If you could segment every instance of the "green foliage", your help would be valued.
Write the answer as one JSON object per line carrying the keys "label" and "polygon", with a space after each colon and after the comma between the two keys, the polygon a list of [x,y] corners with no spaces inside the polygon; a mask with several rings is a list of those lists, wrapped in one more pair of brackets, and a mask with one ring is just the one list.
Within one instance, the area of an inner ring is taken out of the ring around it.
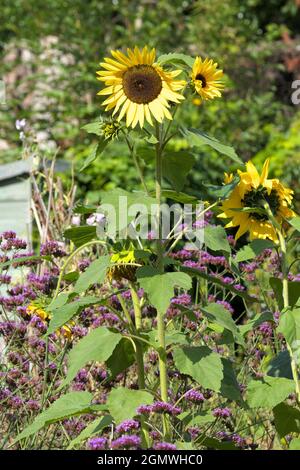
{"label": "green foliage", "polygon": [[95,435],[99,434],[107,427],[112,423],[112,418],[110,415],[106,415],[95,419],[89,424],[88,424],[80,434],[70,442],[67,448],[67,450],[73,449],[74,447],[78,445],[83,441]]}
{"label": "green foliage", "polygon": [[163,161],[163,174],[165,178],[169,181],[176,192],[180,192],[183,188],[186,182],[186,178],[189,171],[193,168],[195,161],[194,156],[189,153],[185,152],[166,152]]}
{"label": "green foliage", "polygon": [[96,238],[96,227],[94,226],[81,226],[79,227],[75,227],[68,229],[64,232],[64,237],[67,239],[72,241],[77,248],[92,240]]}
{"label": "green foliage", "polygon": [[297,341],[300,341],[300,308],[294,308],[296,309],[286,311],[281,315],[279,324],[278,328],[278,332],[283,334],[287,342],[291,345]]}
{"label": "green foliage", "polygon": [[254,258],[262,253],[265,249],[269,249],[273,247],[274,246],[272,242],[270,240],[256,239],[257,240],[253,240],[250,244],[245,246],[238,251],[235,257],[235,261],[238,262],[243,262]]}
{"label": "green foliage", "polygon": [[279,377],[273,377],[267,376],[260,380],[253,380],[249,382],[247,389],[247,402],[250,408],[266,408],[271,409],[273,408],[287,398],[294,390],[294,382],[288,379]]}
{"label": "green foliage", "polygon": [[[144,289],[148,296],[151,304],[160,312],[165,313],[170,304],[170,300],[174,295],[174,291],[175,287],[180,287],[189,290],[192,284],[191,278],[187,274],[178,272],[160,274],[154,269],[146,267],[138,268],[137,276],[140,286]],[[161,285],[165,286],[163,290],[161,290]]]}
{"label": "green foliage", "polygon": [[[62,305],[58,305],[54,303],[47,308],[51,311],[52,318],[51,318],[47,332],[47,336],[48,335],[54,332],[69,321],[76,315],[84,308],[90,305],[100,304],[103,300],[94,296],[87,296],[76,300],[67,304]],[[64,302],[65,298],[60,296],[60,299]]]}
{"label": "green foliage", "polygon": [[223,327],[227,330],[231,332],[236,342],[242,345],[246,345],[235,323],[232,318],[228,315],[228,311],[221,305],[216,303],[212,303],[205,307],[206,308],[201,308],[201,312],[207,317],[209,321],[214,322]]}
{"label": "green foliage", "polygon": [[17,437],[16,442],[28,437],[36,433],[45,426],[68,417],[88,412],[90,408],[93,395],[87,392],[70,392],[61,397],[57,400],[46,410],[37,416],[33,423],[25,428]]}
{"label": "green foliage", "polygon": [[205,388],[208,388],[220,393],[224,396],[233,400],[241,401],[241,397],[236,379],[231,364],[228,360],[224,359],[204,345],[200,347],[189,347],[177,348],[174,352],[174,359],[176,366],[182,374],[185,374],[193,378],[197,383]]}
{"label": "green foliage", "polygon": [[150,393],[145,391],[131,390],[123,387],[119,387],[119,388],[112,390],[109,395],[107,402],[108,409],[117,424],[127,419],[133,418],[137,413],[137,409],[140,405],[149,404],[153,403],[154,397]]}
{"label": "green foliage", "polygon": [[111,355],[115,348],[122,338],[120,334],[109,330],[108,328],[100,327],[89,332],[89,334],[81,339],[72,349],[69,354],[68,357],[69,366],[66,378],[60,387],[62,387],[68,384],[75,376],[79,369],[83,367],[87,362],[94,361],[105,362]]}
{"label": "green foliage", "polygon": [[202,132],[197,129],[184,129],[183,134],[186,138],[189,144],[193,147],[202,147],[203,145],[207,145],[211,147],[221,154],[226,156],[233,160],[235,163],[242,164],[242,162],[239,158],[235,151],[232,147],[225,145],[220,142],[215,138],[208,135]]}
{"label": "green foliage", "polygon": [[110,263],[110,256],[106,255],[99,258],[91,263],[85,271],[85,272],[80,275],[74,287],[74,292],[81,293],[87,290],[94,284],[100,284],[104,282],[106,276],[106,272],[108,267]]}
{"label": "green foliage", "polygon": [[227,239],[227,235],[225,230],[221,225],[216,226],[212,226],[208,225],[204,230],[204,242],[207,247],[214,251],[222,251],[226,253],[230,253],[231,251],[229,243]]}
{"label": "green foliage", "polygon": [[280,438],[284,437],[288,434],[293,432],[300,433],[300,411],[293,407],[284,403],[280,403],[280,404],[276,406],[273,410],[275,422],[275,426]]}

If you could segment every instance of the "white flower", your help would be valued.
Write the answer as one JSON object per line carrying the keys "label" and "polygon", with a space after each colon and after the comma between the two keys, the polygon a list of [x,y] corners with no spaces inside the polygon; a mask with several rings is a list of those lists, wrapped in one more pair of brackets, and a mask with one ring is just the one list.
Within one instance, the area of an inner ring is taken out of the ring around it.
{"label": "white flower", "polygon": [[22,119],[17,119],[15,123],[15,126],[18,131],[23,131],[26,125],[26,119],[24,118]]}
{"label": "white flower", "polygon": [[90,226],[98,224],[101,225],[105,225],[106,219],[104,214],[100,213],[95,213],[88,217],[88,218],[86,221],[87,225],[91,225]]}
{"label": "white flower", "polygon": [[72,225],[79,226],[80,224],[80,219],[81,221],[80,215],[74,215],[72,218],[72,222],[71,220]]}

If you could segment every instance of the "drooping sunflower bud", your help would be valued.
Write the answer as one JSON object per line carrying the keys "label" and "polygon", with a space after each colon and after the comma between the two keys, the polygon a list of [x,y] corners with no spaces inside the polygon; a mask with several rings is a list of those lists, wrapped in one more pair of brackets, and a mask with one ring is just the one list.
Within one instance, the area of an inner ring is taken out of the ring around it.
{"label": "drooping sunflower bud", "polygon": [[134,250],[126,250],[118,253],[113,254],[111,258],[111,267],[109,268],[107,276],[110,281],[114,280],[119,281],[126,279],[132,282],[136,281],[136,271],[139,266],[139,261],[136,259]]}

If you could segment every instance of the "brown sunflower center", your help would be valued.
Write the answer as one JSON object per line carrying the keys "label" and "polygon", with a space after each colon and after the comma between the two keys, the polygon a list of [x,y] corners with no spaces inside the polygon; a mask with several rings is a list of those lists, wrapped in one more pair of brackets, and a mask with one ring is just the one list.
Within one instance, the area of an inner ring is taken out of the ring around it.
{"label": "brown sunflower center", "polygon": [[205,88],[207,84],[206,78],[201,74],[197,74],[195,78],[197,80],[201,81],[202,83],[202,88]]}
{"label": "brown sunflower center", "polygon": [[136,103],[141,104],[146,104],[153,101],[160,94],[162,87],[162,80],[160,76],[156,70],[152,66],[146,65],[137,65],[130,68],[124,73],[123,78],[123,86],[124,92],[129,100]]}
{"label": "brown sunflower center", "polygon": [[[266,187],[260,186],[256,189],[252,189],[246,193],[242,202],[245,205],[243,206],[255,209],[263,209],[265,201],[269,204],[271,210],[274,215],[278,215],[277,214],[280,208],[280,198],[276,190],[272,189],[269,195]],[[248,214],[259,221],[264,221],[268,220],[267,215],[254,210]]]}

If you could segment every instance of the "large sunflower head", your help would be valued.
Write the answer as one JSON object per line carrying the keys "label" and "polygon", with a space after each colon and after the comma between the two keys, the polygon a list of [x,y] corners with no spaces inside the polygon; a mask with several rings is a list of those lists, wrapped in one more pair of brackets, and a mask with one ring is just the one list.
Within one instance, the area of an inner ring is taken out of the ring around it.
{"label": "large sunflower head", "polygon": [[[240,180],[232,192],[229,198],[223,202],[222,206],[223,212],[219,217],[232,219],[225,227],[239,227],[235,237],[237,239],[249,230],[251,240],[259,238],[264,239],[268,238],[277,243],[277,237],[276,230],[272,224],[264,210],[264,204],[268,204],[275,218],[280,225],[285,218],[290,218],[296,215],[290,208],[293,196],[293,191],[283,186],[281,182],[277,179],[268,179],[269,159],[267,159],[264,164],[261,176],[252,162],[246,163],[246,171],[238,171]],[[232,179],[231,175],[225,175],[225,183],[229,183]]]}
{"label": "large sunflower head", "polygon": [[224,87],[221,79],[223,76],[223,71],[217,68],[218,64],[213,62],[213,60],[206,58],[203,62],[200,57],[196,57],[192,70],[191,77],[192,82],[196,92],[200,95],[203,100],[209,100],[213,99],[217,97],[221,97],[221,91]]}
{"label": "large sunflower head", "polygon": [[146,46],[141,50],[136,47],[133,49],[127,49],[127,56],[119,51],[111,51],[112,58],[105,58],[103,63],[101,63],[102,70],[97,72],[99,80],[104,82],[106,87],[97,94],[109,96],[102,104],[106,106],[105,111],[114,109],[113,115],[119,112],[118,118],[119,122],[126,114],[126,126],[134,128],[139,122],[141,129],[144,125],[145,119],[149,124],[153,125],[152,117],[160,123],[164,118],[172,119],[169,109],[171,103],[178,103],[184,98],[182,94],[177,92],[185,86],[185,80],[174,80],[181,72],[181,70],[166,71],[159,65],[155,61],[156,52],[155,49],[149,50]]}

